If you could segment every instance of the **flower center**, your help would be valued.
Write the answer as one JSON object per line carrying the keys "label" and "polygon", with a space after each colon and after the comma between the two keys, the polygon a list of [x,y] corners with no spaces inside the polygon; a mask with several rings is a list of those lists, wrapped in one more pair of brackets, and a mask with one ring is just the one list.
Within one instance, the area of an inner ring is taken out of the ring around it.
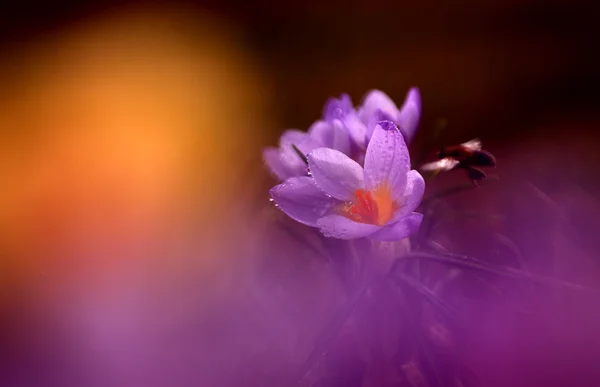
{"label": "flower center", "polygon": [[398,203],[391,198],[391,193],[388,187],[384,186],[370,192],[360,189],[355,191],[355,197],[352,201],[345,204],[341,210],[343,215],[356,222],[377,225],[381,226],[391,220],[394,214],[399,207]]}

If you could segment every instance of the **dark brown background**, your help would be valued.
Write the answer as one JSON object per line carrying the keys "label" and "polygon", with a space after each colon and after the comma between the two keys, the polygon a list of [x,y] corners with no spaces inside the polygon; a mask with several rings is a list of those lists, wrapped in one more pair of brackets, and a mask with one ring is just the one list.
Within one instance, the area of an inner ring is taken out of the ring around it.
{"label": "dark brown background", "polygon": [[[437,116],[450,119],[453,136],[461,139],[477,134],[489,138],[512,138],[523,133],[532,121],[553,121],[564,115],[580,118],[596,106],[599,85],[597,52],[598,6],[592,2],[544,1],[470,1],[454,2],[432,1],[316,1],[280,2],[264,1],[204,1],[180,3],[182,7],[207,9],[231,19],[242,27],[248,44],[259,56],[268,70],[277,98],[273,111],[286,126],[307,126],[320,110],[325,97],[348,91],[357,102],[366,90],[377,86],[399,100],[410,85],[418,85],[422,91],[425,110],[425,129]],[[135,2],[101,1],[63,1],[43,2],[26,1],[22,2],[3,2],[0,9],[0,35],[4,46],[17,48],[24,42],[42,34],[60,29],[73,22],[107,11],[116,11]],[[137,3],[161,6],[161,1]]]}

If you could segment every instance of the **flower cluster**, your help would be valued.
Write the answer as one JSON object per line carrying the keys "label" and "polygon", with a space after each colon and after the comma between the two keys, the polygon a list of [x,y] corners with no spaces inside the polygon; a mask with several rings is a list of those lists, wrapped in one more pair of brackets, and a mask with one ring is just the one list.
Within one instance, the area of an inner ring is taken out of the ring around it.
{"label": "flower cluster", "polygon": [[347,94],[338,99],[330,99],[325,106],[322,119],[315,122],[307,132],[288,130],[281,136],[279,148],[269,148],[264,151],[264,160],[275,176],[283,182],[270,190],[271,197],[282,211],[295,220],[306,225],[319,228],[325,236],[343,239],[352,239],[366,237],[382,241],[394,241],[404,239],[417,230],[422,220],[422,215],[414,212],[422,200],[425,184],[421,175],[415,170],[410,170],[410,158],[407,147],[414,135],[420,118],[421,105],[419,91],[414,87],[409,92],[400,110],[386,94],[377,90],[368,93],[361,106],[355,108]]}

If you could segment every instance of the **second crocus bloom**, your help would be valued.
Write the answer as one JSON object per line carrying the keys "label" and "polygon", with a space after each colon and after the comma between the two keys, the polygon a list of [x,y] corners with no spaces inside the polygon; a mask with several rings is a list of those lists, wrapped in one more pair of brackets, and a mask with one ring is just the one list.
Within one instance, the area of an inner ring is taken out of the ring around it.
{"label": "second crocus bloom", "polygon": [[358,111],[358,116],[362,122],[366,125],[366,141],[369,142],[376,124],[381,121],[388,120],[393,122],[398,126],[400,131],[403,135],[406,143],[410,144],[415,136],[420,119],[421,113],[421,99],[419,90],[414,86],[408,92],[401,108],[398,108],[392,99],[386,94],[379,90],[373,90],[366,94],[362,104]]}

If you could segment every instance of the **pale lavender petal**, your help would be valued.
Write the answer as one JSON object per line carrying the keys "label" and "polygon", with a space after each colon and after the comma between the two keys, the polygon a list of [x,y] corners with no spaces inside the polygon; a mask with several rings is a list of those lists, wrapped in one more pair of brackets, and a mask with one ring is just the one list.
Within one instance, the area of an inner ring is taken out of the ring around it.
{"label": "pale lavender petal", "polygon": [[378,231],[369,236],[371,238],[380,241],[385,241],[390,242],[402,240],[417,232],[421,224],[424,215],[417,213],[412,213],[395,223],[385,226]]}
{"label": "pale lavender petal", "polygon": [[406,144],[402,135],[395,124],[389,121],[383,121],[377,125],[368,146],[365,157],[364,170],[365,186],[367,190],[373,190],[383,185],[387,185],[391,189],[392,197],[395,198],[400,197],[404,192],[408,172],[410,169],[410,158]]}
{"label": "pale lavender petal", "polygon": [[396,213],[391,222],[392,223],[402,218],[407,216],[417,209],[423,199],[425,188],[425,181],[418,171],[412,170],[407,173],[406,186],[401,198],[399,198],[400,208]]}
{"label": "pale lavender petal", "polygon": [[315,150],[308,155],[309,167],[311,173],[316,183],[323,191],[340,200],[351,200],[354,196],[355,191],[364,187],[363,169],[359,164],[342,153],[336,150],[328,148],[320,148]]}
{"label": "pale lavender petal", "polygon": [[[326,121],[336,126],[341,124],[354,143],[355,142],[361,148],[366,148],[366,137],[367,129],[366,124],[360,120],[352,104],[350,97],[346,94],[342,94],[341,99],[330,98],[325,105],[323,116]],[[345,139],[342,137],[338,137],[344,144],[339,145],[340,147],[345,146]],[[335,149],[341,149],[336,146]]]}
{"label": "pale lavender petal", "polygon": [[305,156],[313,150],[322,146],[318,141],[310,137],[307,133],[296,130],[288,130],[280,137],[280,154],[279,158],[288,171],[288,177],[297,176],[303,176],[307,175],[307,166],[305,162],[296,151],[293,147],[294,144]]}
{"label": "pale lavender petal", "polygon": [[394,121],[396,117],[387,113],[380,109],[377,109],[373,115],[369,119],[367,126],[367,136],[366,134],[367,141],[371,141],[370,140],[373,134],[375,128],[379,122],[384,121]]}
{"label": "pale lavender petal", "polygon": [[412,170],[407,173],[407,181],[406,188],[403,196],[407,199],[403,201],[403,206],[402,210],[407,214],[412,212],[417,209],[421,202],[423,198],[425,189],[425,182],[421,174],[416,170]]}
{"label": "pale lavender petal", "polygon": [[271,147],[263,150],[263,159],[265,163],[270,170],[278,179],[282,181],[292,176],[293,174],[281,158],[280,149]]}
{"label": "pale lavender petal", "polygon": [[320,147],[325,147],[338,150],[345,154],[349,155],[351,148],[351,140],[341,121],[337,120],[330,122],[319,120],[314,123],[308,130],[309,137],[319,143],[320,143]]}
{"label": "pale lavender petal", "polygon": [[419,90],[416,88],[411,88],[408,93],[402,107],[397,116],[397,123],[401,131],[405,137],[407,143],[410,143],[413,139],[417,129],[420,120],[421,110],[421,100]]}
{"label": "pale lavender petal", "polygon": [[331,98],[326,102],[323,113],[323,117],[326,121],[330,121],[336,119],[341,119],[347,114],[354,110],[350,96],[347,94],[342,94],[339,99]]}
{"label": "pale lavender petal", "polygon": [[326,121],[322,120],[318,120],[312,124],[308,130],[308,135],[313,139],[319,142],[322,146],[327,147],[331,147],[334,141],[334,133],[332,129],[332,124]]}
{"label": "pale lavender petal", "polygon": [[353,112],[346,115],[342,121],[348,133],[356,145],[361,149],[365,149],[367,144],[367,126],[361,121],[356,113]]}
{"label": "pale lavender petal", "polygon": [[363,123],[368,124],[370,118],[374,115],[377,110],[380,110],[387,115],[395,118],[398,114],[398,108],[389,96],[380,90],[372,90],[367,94],[359,111],[359,116]]}
{"label": "pale lavender petal", "polygon": [[349,155],[351,151],[352,142],[350,136],[348,132],[340,122],[335,122],[332,127],[333,137],[333,142],[331,145],[332,148],[338,150],[344,154]]}
{"label": "pale lavender petal", "polygon": [[317,227],[317,220],[328,214],[338,202],[326,194],[317,186],[312,178],[307,176],[293,177],[278,185],[270,190],[271,197],[280,209],[293,219],[308,226]]}
{"label": "pale lavender petal", "polygon": [[283,148],[292,144],[296,144],[300,143],[304,141],[308,138],[308,133],[295,129],[286,130],[281,136],[279,143],[280,147]]}
{"label": "pale lavender petal", "polygon": [[296,152],[291,145],[295,145],[303,154],[308,154],[313,150],[322,146],[317,140],[311,137],[308,133],[292,129],[293,130],[288,130],[283,133],[280,139],[280,146],[283,152],[295,155],[295,158],[301,161]]}
{"label": "pale lavender petal", "polygon": [[309,136],[307,136],[303,141],[297,144],[295,144],[299,149],[302,153],[306,155],[315,149],[322,147],[322,144],[318,141],[314,139]]}
{"label": "pale lavender petal", "polygon": [[301,157],[296,151],[295,152],[290,144],[287,148],[280,149],[279,153],[279,157],[282,163],[288,171],[288,177],[297,176],[308,176],[308,167]]}
{"label": "pale lavender petal", "polygon": [[327,237],[333,237],[333,238],[349,240],[364,237],[370,235],[381,229],[381,227],[375,225],[355,222],[345,217],[338,215],[328,215],[318,220],[317,224],[323,234]]}

